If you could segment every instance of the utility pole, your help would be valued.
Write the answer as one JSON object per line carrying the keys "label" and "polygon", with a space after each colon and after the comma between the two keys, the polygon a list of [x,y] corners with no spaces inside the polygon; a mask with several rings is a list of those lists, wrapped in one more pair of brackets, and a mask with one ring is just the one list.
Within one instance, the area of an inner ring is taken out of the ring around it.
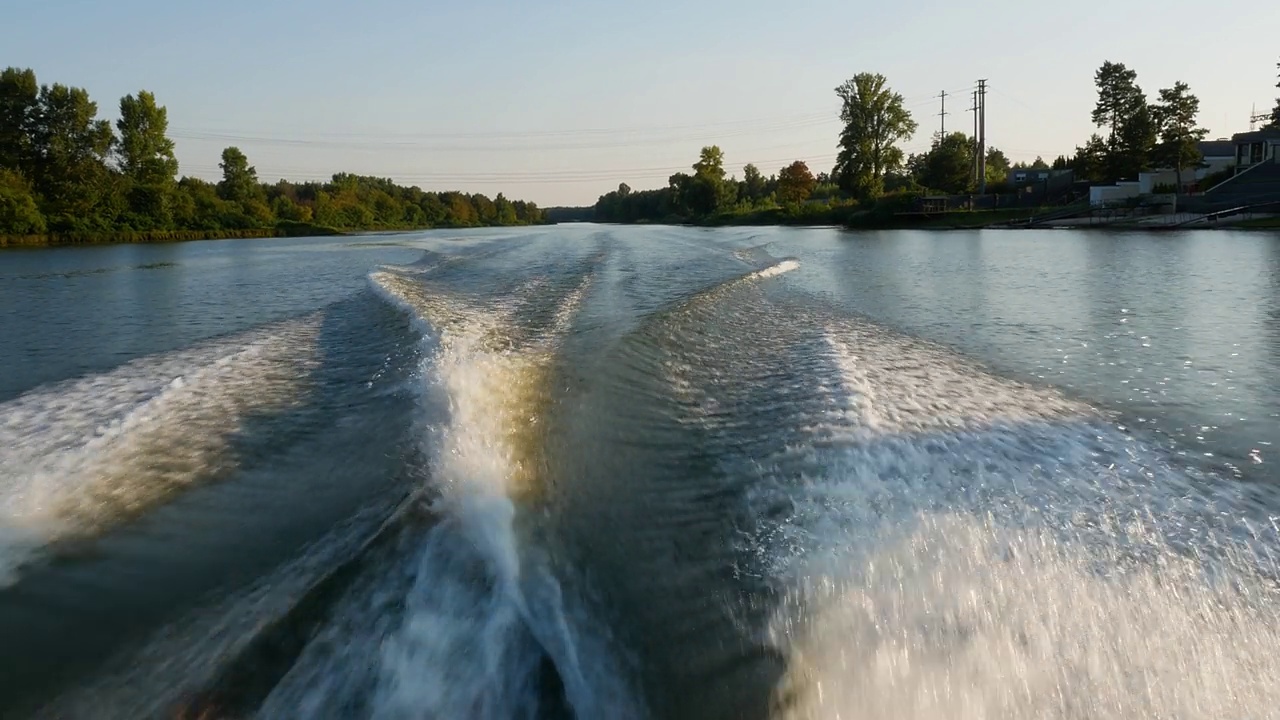
{"label": "utility pole", "polygon": [[945,138],[946,134],[945,125],[945,119],[947,115],[946,106],[946,101],[947,93],[945,90],[940,93],[941,105],[941,112],[938,114],[941,119],[941,123],[940,138]]}
{"label": "utility pole", "polygon": [[977,92],[978,102],[979,129],[978,134],[978,182],[979,194],[985,194],[986,186],[986,149],[985,126],[985,111],[986,79],[979,79]]}
{"label": "utility pole", "polygon": [[979,124],[978,91],[974,89],[972,98],[973,102],[971,109],[974,115],[973,150],[974,148],[973,173],[974,187],[978,187],[979,169]]}

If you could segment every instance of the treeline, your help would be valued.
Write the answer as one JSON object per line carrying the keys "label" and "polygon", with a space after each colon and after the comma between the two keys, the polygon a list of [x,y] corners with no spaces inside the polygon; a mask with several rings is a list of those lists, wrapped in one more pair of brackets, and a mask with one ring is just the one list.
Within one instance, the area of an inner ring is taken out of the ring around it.
{"label": "treeline", "polygon": [[[1137,74],[1120,63],[1105,62],[1094,75],[1099,97],[1090,117],[1106,134],[1095,134],[1071,156],[1061,155],[1051,165],[1038,156],[1033,163],[1011,163],[1002,151],[992,146],[986,150],[984,183],[978,183],[975,159],[978,143],[966,133],[935,134],[929,150],[907,156],[898,145],[915,134],[918,128],[901,95],[891,90],[884,75],[861,72],[835,89],[841,104],[837,162],[830,173],[814,173],[800,160],[765,178],[753,164],[744,166],[742,178],[726,177],[723,154],[718,146],[704,147],[692,173],[672,174],[666,187],[636,192],[625,184],[597,199],[593,219],[604,222],[841,222],[856,213],[897,211],[910,205],[909,199],[927,194],[971,195],[983,184],[990,195],[1018,190],[1010,180],[1011,171],[1022,169],[1073,169],[1077,180],[1099,183],[1137,177],[1137,173],[1161,166],[1181,173],[1196,168],[1202,160],[1198,145],[1208,132],[1196,126],[1200,102],[1184,82],[1162,90],[1150,101],[1136,82]],[[1280,128],[1280,98],[1270,120]]]}
{"label": "treeline", "polygon": [[616,190],[601,197],[595,207],[595,220],[603,222],[682,222],[722,215],[739,215],[762,211],[778,211],[779,216],[787,212],[800,218],[830,208],[833,201],[840,202],[842,192],[826,173],[814,175],[805,162],[798,160],[766,177],[753,163],[744,167],[742,179],[727,177],[722,150],[717,145],[702,148],[699,160],[692,165],[693,173],[676,173],[669,178],[667,187],[644,191],[633,191],[624,183]]}
{"label": "treeline", "polygon": [[1196,126],[1200,102],[1184,82],[1176,82],[1172,87],[1159,90],[1156,101],[1150,100],[1137,82],[1137,73],[1123,64],[1106,61],[1095,74],[1097,100],[1091,115],[1094,124],[1105,131],[1105,135],[1096,133],[1070,156],[1059,156],[1053,167],[1073,169],[1078,179],[1099,183],[1136,178],[1139,173],[1158,167],[1174,169],[1181,175],[1185,169],[1193,169],[1203,160],[1197,144],[1207,136],[1207,130]]}
{"label": "treeline", "polygon": [[[962,132],[936,138],[931,151],[906,157],[896,144],[916,133],[917,127],[900,94],[891,91],[883,75],[861,73],[835,89],[842,102],[841,117],[844,127],[838,140],[840,151],[833,171],[815,173],[800,159],[766,177],[754,164],[745,165],[741,178],[726,175],[723,153],[718,146],[704,147],[691,173],[672,174],[665,188],[635,192],[625,184],[598,199],[594,219],[604,222],[706,222],[841,223],[858,211],[889,207],[900,210],[898,196],[913,196],[926,192],[960,193],[973,191],[974,142]],[[1011,165],[1002,151],[991,147],[987,154],[987,181],[995,186],[1004,182],[1009,170],[1029,165]],[[895,197],[891,201],[881,202],[886,193]],[[1035,167],[1047,166],[1038,158]]]}
{"label": "treeline", "polygon": [[338,173],[326,182],[262,182],[246,156],[236,147],[225,148],[221,157],[222,178],[217,184],[191,177],[179,177],[173,142],[167,135],[167,110],[146,90],[121,98],[117,123],[98,118],[98,106],[84,89],[55,84],[39,86],[34,71],[9,67],[0,73],[0,236],[58,235],[133,238],[223,237],[258,230],[323,228],[354,230],[535,224],[545,222],[544,212],[531,202],[457,192],[428,192],[416,187],[399,186],[389,179]]}

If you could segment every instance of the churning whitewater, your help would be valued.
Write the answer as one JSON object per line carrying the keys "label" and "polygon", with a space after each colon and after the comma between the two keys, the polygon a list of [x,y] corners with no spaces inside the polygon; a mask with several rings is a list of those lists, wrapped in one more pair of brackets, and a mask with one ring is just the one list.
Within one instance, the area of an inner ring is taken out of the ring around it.
{"label": "churning whitewater", "polygon": [[[98,566],[139,579],[126,589],[101,582],[104,608],[135,608],[147,583],[177,583],[146,619],[114,635],[84,626],[96,644],[42,650],[37,630],[19,633],[0,663],[0,715],[41,717],[474,718],[485,720],[564,718],[1280,718],[1280,527],[1267,482],[1242,482],[1204,452],[1187,453],[1173,434],[1131,420],[1159,416],[992,366],[864,311],[831,268],[855,241],[836,235],[827,251],[805,246],[806,234],[583,226],[525,232],[406,235],[397,253],[365,266],[349,294],[323,307],[34,389],[0,403],[0,608],[91,581]],[[75,669],[18,693],[22,652],[51,668],[79,654]]]}

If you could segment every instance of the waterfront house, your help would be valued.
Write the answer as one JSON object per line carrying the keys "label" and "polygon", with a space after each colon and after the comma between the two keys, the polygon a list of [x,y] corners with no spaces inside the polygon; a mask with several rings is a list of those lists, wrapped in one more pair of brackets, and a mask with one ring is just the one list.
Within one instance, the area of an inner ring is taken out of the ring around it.
{"label": "waterfront house", "polygon": [[1231,138],[1235,148],[1235,164],[1240,171],[1263,162],[1280,162],[1280,127],[1273,127],[1245,133],[1238,133]]}

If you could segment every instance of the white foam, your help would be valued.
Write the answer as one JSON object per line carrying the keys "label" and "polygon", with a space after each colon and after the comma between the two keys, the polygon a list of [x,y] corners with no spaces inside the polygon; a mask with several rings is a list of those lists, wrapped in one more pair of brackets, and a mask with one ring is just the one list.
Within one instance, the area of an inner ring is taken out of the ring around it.
{"label": "white foam", "polygon": [[[1209,583],[1202,564],[1147,537],[1138,546],[1154,555],[1154,562],[1119,564],[1113,548],[1066,544],[1054,532],[1011,529],[992,519],[966,514],[925,514],[906,528],[886,532],[878,549],[861,556],[851,553],[823,570],[815,566],[802,589],[792,595],[773,629],[775,642],[789,652],[792,672],[780,694],[792,697],[786,718],[1011,718],[1275,717],[1280,707],[1280,656],[1280,595],[1274,583],[1241,566],[1224,568],[1225,578]],[[1132,536],[1122,535],[1117,542],[1135,542]]]}
{"label": "white foam", "polygon": [[42,546],[57,539],[92,534],[153,505],[171,493],[223,471],[228,441],[249,414],[282,408],[295,401],[302,380],[315,361],[316,317],[277,325],[183,351],[136,360],[107,373],[37,389],[0,406],[0,568],[9,567],[8,576]]}
{"label": "white foam", "polygon": [[765,481],[752,490],[753,516],[763,519],[748,550],[763,558],[762,572],[780,584],[784,600],[766,638],[789,658],[788,675],[778,694],[781,716],[789,718],[1001,718],[1276,717],[1279,704],[1280,591],[1275,584],[1276,528],[1251,528],[1231,486],[1173,464],[1156,449],[1110,425],[1098,412],[1059,393],[998,378],[951,352],[868,325],[850,323],[828,327],[829,358],[844,386],[844,402],[811,430],[815,441],[761,461]]}
{"label": "white foam", "polygon": [[[441,398],[449,407],[448,422],[424,434],[423,441],[431,463],[432,483],[440,491],[431,508],[440,523],[429,530],[418,557],[417,579],[408,596],[404,624],[383,641],[378,656],[378,681],[371,714],[375,717],[461,717],[490,718],[535,717],[538,710],[537,674],[544,651],[552,653],[573,704],[582,716],[600,716],[585,675],[604,671],[602,658],[585,671],[576,656],[583,643],[572,636],[551,575],[524,553],[515,529],[516,502],[526,493],[536,492],[537,418],[547,390],[547,372],[557,343],[569,329],[590,278],[562,300],[548,332],[517,348],[509,330],[518,301],[478,307],[435,292],[393,273],[376,273],[370,277],[395,304],[414,312],[439,338],[438,348],[424,364],[427,397]],[[327,700],[323,691],[311,694],[316,708],[322,708]],[[536,281],[518,295],[533,293],[544,284]]]}
{"label": "white foam", "polygon": [[800,265],[798,261],[793,259],[787,259],[751,274],[751,277],[757,279],[765,279],[773,277],[798,269]]}

